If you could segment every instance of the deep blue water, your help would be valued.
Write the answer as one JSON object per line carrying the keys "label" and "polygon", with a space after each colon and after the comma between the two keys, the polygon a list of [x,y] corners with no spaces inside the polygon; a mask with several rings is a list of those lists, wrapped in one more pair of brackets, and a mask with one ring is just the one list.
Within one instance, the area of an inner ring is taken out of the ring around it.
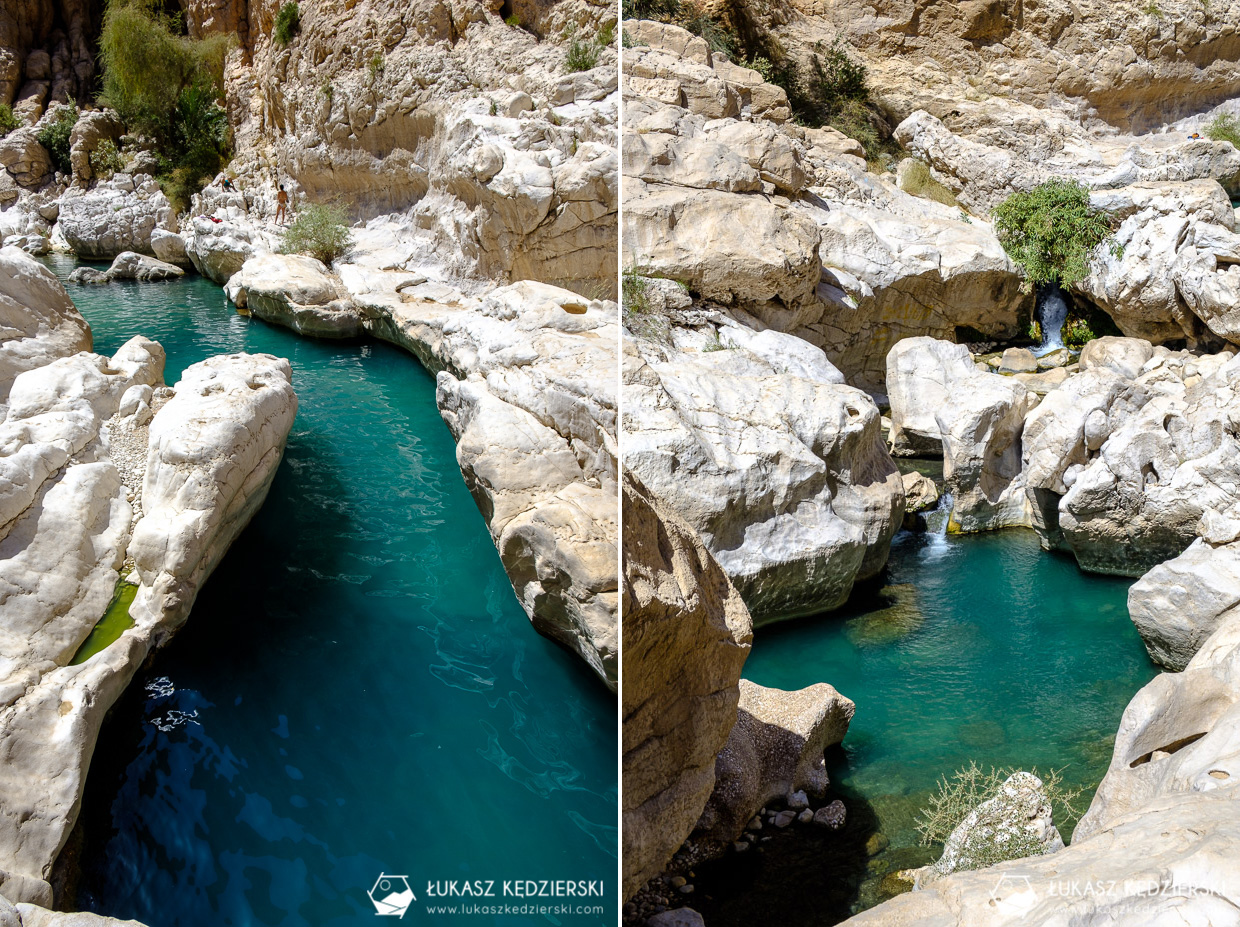
{"label": "deep blue water", "polygon": [[[489,536],[456,466],[453,443],[434,406],[434,379],[410,356],[386,345],[316,342],[238,315],[210,281],[194,277],[172,283],[68,287],[94,331],[95,350],[108,355],[135,333],[158,340],[168,352],[167,383],[193,362],[226,351],[268,352],[291,359],[301,408],[267,503],[205,586],[184,629],[139,675],[106,724],[90,771],[83,811],[77,907],[162,927],[372,925],[376,916],[367,894],[381,872],[408,876],[418,898],[408,913],[415,923],[614,924],[616,917],[616,702],[580,661],[534,631],[516,601]],[[603,914],[431,916],[424,910],[426,881],[454,879],[529,879],[604,879]],[[51,259],[62,277],[75,265]]]}
{"label": "deep blue water", "polygon": [[[842,748],[829,753],[832,789],[850,811],[844,832],[785,839],[755,853],[735,855],[704,873],[693,901],[712,927],[768,922],[794,925],[831,924],[895,892],[886,875],[937,860],[939,848],[921,848],[915,824],[938,780],[973,761],[984,767],[1060,770],[1067,786],[1086,789],[1077,806],[1083,812],[1108,765],[1119,720],[1129,700],[1156,672],[1126,611],[1128,580],[1083,573],[1070,556],[1043,552],[1033,531],[1016,529],[960,538],[902,532],[895,541],[883,587],[857,592],[848,606],[838,612],[757,629],[743,675],[760,684],[789,690],[827,681],[858,705]],[[890,844],[866,862],[865,845],[878,833]],[[1075,823],[1056,808],[1056,821],[1067,839]]]}

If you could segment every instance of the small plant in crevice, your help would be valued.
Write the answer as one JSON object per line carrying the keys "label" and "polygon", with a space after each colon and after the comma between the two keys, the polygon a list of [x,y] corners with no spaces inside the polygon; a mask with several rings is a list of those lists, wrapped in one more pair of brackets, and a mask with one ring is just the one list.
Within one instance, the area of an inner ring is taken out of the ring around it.
{"label": "small plant in crevice", "polygon": [[370,84],[376,83],[380,76],[384,74],[386,70],[386,61],[383,53],[375,53],[368,62],[368,73]]}
{"label": "small plant in crevice", "polygon": [[1157,19],[1162,19],[1164,16],[1163,12],[1156,2],[1151,2],[1143,8],[1142,12]]}
{"label": "small plant in crevice", "polygon": [[17,118],[9,104],[0,104],[0,138],[4,137],[12,131],[22,126],[22,122]]}
{"label": "small plant in crevice", "polygon": [[506,25],[515,28],[520,28],[522,24],[520,17],[515,13],[510,15],[504,20]]}
{"label": "small plant in crevice", "polygon": [[65,174],[72,174],[70,154],[70,136],[79,116],[79,112],[75,102],[71,100],[67,105],[62,107],[54,120],[44,126],[37,135],[37,140],[48,152],[55,169]]}
{"label": "small plant in crevice", "polygon": [[1122,257],[1122,250],[1113,238],[1113,218],[1106,213],[1091,206],[1088,187],[1073,180],[1057,179],[1042,183],[1031,190],[1012,194],[994,210],[994,225],[997,237],[1011,259],[1023,269],[1025,276],[1024,286],[1025,291],[1051,283],[1065,288],[1088,275],[1091,261],[1096,249],[1105,243],[1116,257]]}
{"label": "small plant in crevice", "polygon": [[344,206],[336,204],[307,204],[300,209],[295,219],[284,232],[281,252],[289,254],[305,253],[327,264],[346,253],[353,244],[353,237],[348,225],[348,213]]}
{"label": "small plant in crevice", "polygon": [[282,47],[287,47],[295,36],[300,30],[300,24],[299,7],[297,2],[286,2],[279,10],[274,24],[273,37],[276,43]]}
{"label": "small plant in crevice", "polygon": [[565,59],[565,71],[572,73],[590,70],[596,67],[602,50],[604,46],[595,40],[582,39],[575,27],[565,30],[565,36],[568,40],[568,47]]}
{"label": "small plant in crevice", "polygon": [[106,138],[99,142],[95,149],[89,156],[89,163],[93,174],[99,178],[106,178],[124,169],[124,160],[114,140]]}
{"label": "small plant in crevice", "polygon": [[730,350],[734,348],[733,344],[723,342],[720,334],[717,330],[711,339],[707,341],[702,350],[705,353],[712,353],[720,351]]}
{"label": "small plant in crevice", "polygon": [[671,324],[662,312],[658,311],[658,305],[652,291],[652,286],[641,265],[634,261],[623,273],[621,283],[621,307],[625,327],[636,338],[665,343],[670,338]]}

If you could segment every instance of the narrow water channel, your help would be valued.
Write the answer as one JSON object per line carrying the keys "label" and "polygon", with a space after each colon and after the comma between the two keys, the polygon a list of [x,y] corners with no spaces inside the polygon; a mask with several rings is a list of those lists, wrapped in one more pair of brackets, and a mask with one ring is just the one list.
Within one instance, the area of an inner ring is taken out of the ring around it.
{"label": "narrow water channel", "polygon": [[[96,352],[109,354],[136,333],[158,340],[168,352],[167,382],[174,384],[185,366],[211,355],[244,350],[289,357],[301,406],[286,455],[265,506],[210,579],[183,630],[137,678],[106,724],[90,771],[79,832],[69,850],[70,896],[79,908],[162,927],[371,925],[376,914],[367,895],[380,873],[407,875],[415,886],[430,880],[602,879],[608,887],[598,914],[470,916],[474,924],[614,924],[616,917],[616,702],[578,660],[534,631],[519,608],[483,522],[456,466],[453,443],[434,406],[434,381],[411,356],[383,344],[316,342],[236,314],[218,286],[195,275],[179,282],[68,288],[93,330]],[[63,280],[75,264],[55,257],[48,262]]]}

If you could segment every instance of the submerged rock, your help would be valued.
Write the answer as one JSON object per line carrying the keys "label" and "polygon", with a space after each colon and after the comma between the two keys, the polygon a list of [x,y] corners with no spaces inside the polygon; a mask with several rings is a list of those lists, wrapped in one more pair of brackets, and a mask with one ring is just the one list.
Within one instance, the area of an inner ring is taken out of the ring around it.
{"label": "submerged rock", "polygon": [[116,256],[106,275],[111,279],[125,279],[145,282],[160,281],[184,277],[185,271],[176,266],[149,256],[127,251]]}

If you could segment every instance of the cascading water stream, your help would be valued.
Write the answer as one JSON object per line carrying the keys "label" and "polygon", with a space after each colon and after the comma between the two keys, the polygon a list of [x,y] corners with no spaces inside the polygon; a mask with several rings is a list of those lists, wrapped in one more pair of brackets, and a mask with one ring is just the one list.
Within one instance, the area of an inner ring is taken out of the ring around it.
{"label": "cascading water stream", "polygon": [[1042,341],[1035,354],[1041,356],[1064,347],[1062,333],[1069,305],[1062,290],[1057,284],[1050,284],[1039,289],[1035,313],[1041,329]]}

